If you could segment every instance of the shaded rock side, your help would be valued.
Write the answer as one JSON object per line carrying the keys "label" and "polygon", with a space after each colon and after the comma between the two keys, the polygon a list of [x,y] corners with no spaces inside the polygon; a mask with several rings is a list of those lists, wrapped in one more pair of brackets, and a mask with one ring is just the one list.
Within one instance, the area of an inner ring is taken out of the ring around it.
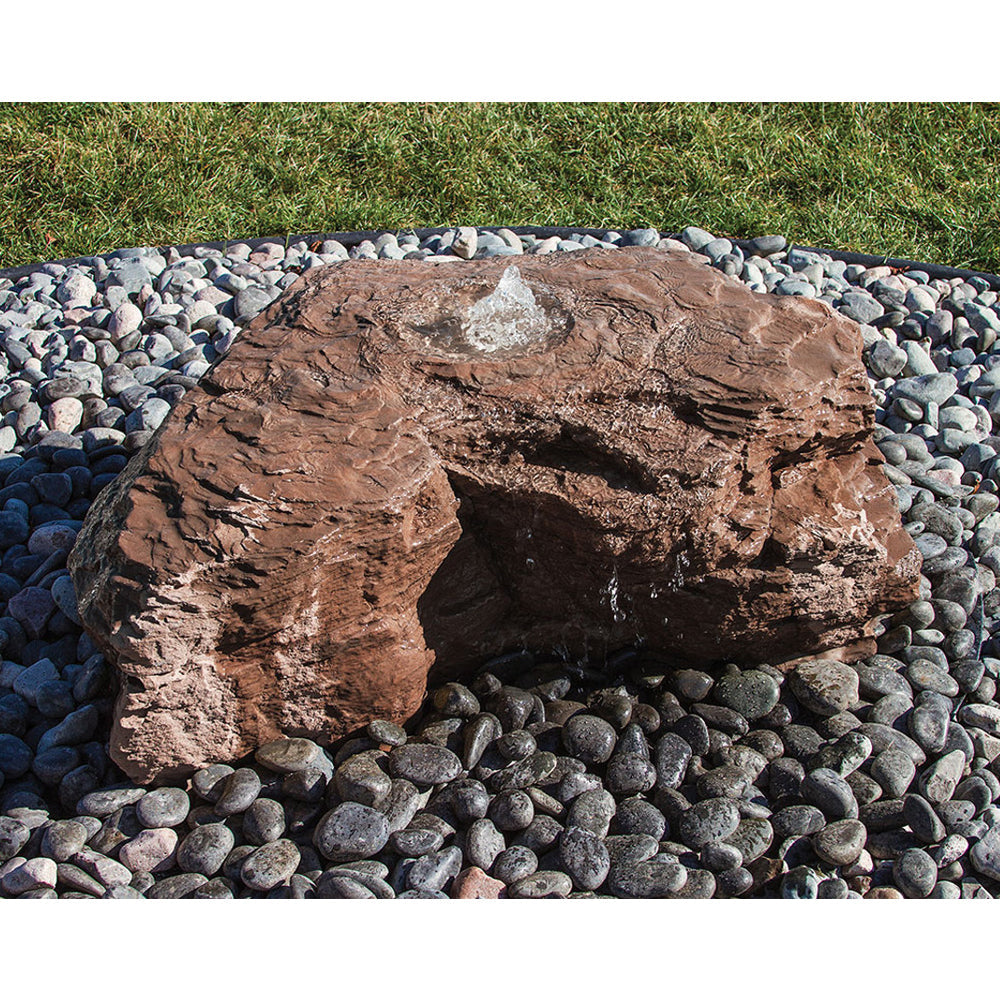
{"label": "shaded rock side", "polygon": [[[904,530],[872,436],[874,405],[861,361],[862,339],[857,325],[818,302],[760,295],[680,254],[632,248],[516,259],[529,304],[505,257],[445,266],[427,261],[354,261],[310,271],[254,321],[92,507],[70,561],[82,620],[122,675],[110,752],[140,782],[241,755],[280,733],[334,739],[379,716],[403,721],[417,709],[428,678],[456,677],[503,649],[540,648],[576,655],[643,641],[691,664],[777,662],[858,642],[872,617],[916,599],[920,557]],[[495,299],[501,281],[518,302]],[[488,307],[497,301],[501,319],[491,327]]]}

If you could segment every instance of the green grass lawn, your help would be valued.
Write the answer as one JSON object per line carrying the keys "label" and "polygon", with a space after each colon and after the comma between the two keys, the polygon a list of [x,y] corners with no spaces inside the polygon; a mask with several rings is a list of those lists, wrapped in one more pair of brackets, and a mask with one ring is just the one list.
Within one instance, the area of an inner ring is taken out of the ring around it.
{"label": "green grass lawn", "polygon": [[174,244],[292,233],[472,224],[678,229],[692,223],[729,237],[781,232],[795,242],[1000,272],[1000,105],[994,104],[243,104],[0,104],[0,267],[146,244]]}

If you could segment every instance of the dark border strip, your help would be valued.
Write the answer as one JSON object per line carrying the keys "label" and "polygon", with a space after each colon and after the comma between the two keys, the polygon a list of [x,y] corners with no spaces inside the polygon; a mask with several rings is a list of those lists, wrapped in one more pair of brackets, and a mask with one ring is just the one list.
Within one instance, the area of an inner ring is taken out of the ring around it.
{"label": "dark border strip", "polygon": [[[318,240],[337,240],[348,248],[355,246],[366,240],[374,240],[384,232],[412,233],[422,240],[430,236],[442,234],[453,227],[409,228],[388,230],[298,234],[286,236],[278,235],[226,241],[210,241],[174,246],[181,255],[190,255],[196,248],[207,247],[225,252],[228,246],[240,243],[255,249],[264,243],[278,243],[286,247],[302,241],[312,243]],[[888,266],[895,269],[924,271],[931,278],[949,279],[958,277],[964,280],[977,277],[987,282],[992,289],[1000,291],[1000,275],[985,272],[954,268],[942,265],[889,257],[790,244],[788,248],[826,254],[848,264],[859,264],[865,267]],[[543,239],[553,236],[565,238],[574,233],[601,238],[606,229],[591,229],[578,227],[476,226],[481,231],[495,232],[501,228],[507,228],[519,235],[532,235]],[[40,261],[0,271],[0,277],[15,281],[40,269],[45,263],[57,263],[68,267],[74,264],[91,265],[94,256],[110,256],[131,248],[120,248],[103,254],[50,261]],[[751,241],[747,239],[736,239],[732,241],[746,252]],[[164,245],[156,248],[162,252],[169,248]],[[662,237],[676,234],[661,232]]]}

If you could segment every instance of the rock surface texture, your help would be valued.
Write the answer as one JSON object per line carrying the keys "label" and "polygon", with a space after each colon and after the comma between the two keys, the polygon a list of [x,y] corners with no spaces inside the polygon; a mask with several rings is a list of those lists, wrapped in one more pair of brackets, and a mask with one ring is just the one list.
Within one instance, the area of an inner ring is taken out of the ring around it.
{"label": "rock surface texture", "polygon": [[417,709],[428,680],[461,675],[504,648],[553,649],[576,655],[605,642],[610,650],[642,638],[691,664],[779,662],[859,643],[872,616],[901,608],[917,597],[920,556],[907,535],[871,436],[874,416],[858,327],[819,302],[759,295],[679,254],[634,247],[576,253],[572,258],[489,259],[448,266],[422,261],[353,261],[309,272],[249,325],[227,356],[184,398],[139,454],[92,506],[70,560],[82,621],[123,675],[110,747],[114,761],[139,782],[182,774],[211,761],[236,758],[279,734],[335,739],[377,717],[403,721]]}

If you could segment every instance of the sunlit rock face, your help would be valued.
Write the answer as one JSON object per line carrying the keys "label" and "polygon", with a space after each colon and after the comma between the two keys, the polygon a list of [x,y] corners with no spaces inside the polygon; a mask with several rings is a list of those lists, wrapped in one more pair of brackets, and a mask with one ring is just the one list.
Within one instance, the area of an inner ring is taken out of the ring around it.
{"label": "sunlit rock face", "polygon": [[428,679],[462,676],[493,654],[525,647],[575,657],[642,643],[685,664],[777,662],[852,645],[861,652],[874,615],[902,607],[916,597],[919,556],[905,532],[870,435],[874,413],[857,326],[819,302],[759,295],[682,254],[630,248],[441,265],[426,261],[354,261],[310,271],[253,323],[91,509],[70,562],[83,621],[122,675],[110,752],[131,777],[143,781],[238,756],[281,733],[330,740],[379,717],[403,721],[417,709]]}

